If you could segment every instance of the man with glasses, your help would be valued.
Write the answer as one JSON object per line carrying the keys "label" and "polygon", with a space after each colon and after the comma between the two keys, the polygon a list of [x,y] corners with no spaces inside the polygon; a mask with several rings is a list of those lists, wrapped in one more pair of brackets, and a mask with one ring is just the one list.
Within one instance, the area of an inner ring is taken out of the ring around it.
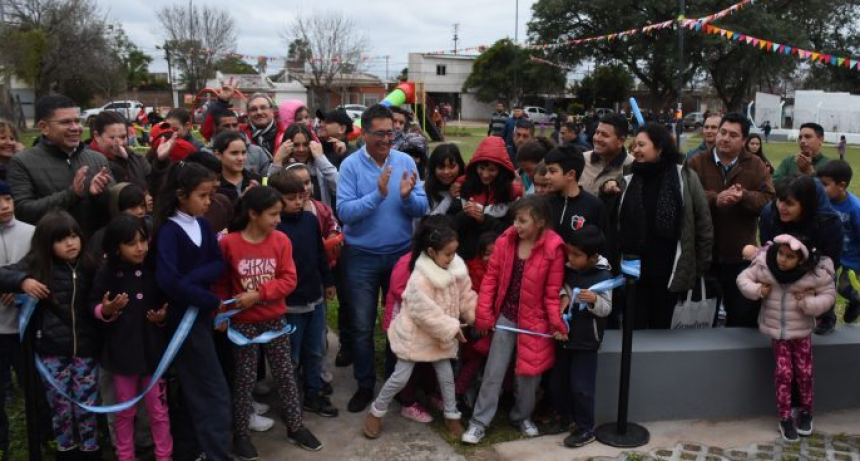
{"label": "man with glasses", "polygon": [[413,220],[424,215],[429,206],[413,160],[408,154],[390,149],[395,135],[393,127],[393,116],[390,109],[378,104],[367,109],[362,116],[364,146],[345,159],[341,165],[337,195],[337,211],[342,223],[346,242],[344,260],[350,275],[352,353],[354,364],[354,374],[359,388],[348,403],[349,412],[362,412],[372,400],[376,381],[374,334],[381,290],[383,300],[386,296],[393,265],[410,249]]}
{"label": "man with glasses", "polygon": [[107,208],[108,194],[104,193],[113,183],[107,159],[102,155],[90,149],[82,141],[83,128],[80,123],[80,109],[72,99],[62,95],[51,95],[40,98],[35,105],[35,115],[41,135],[35,146],[22,151],[12,158],[9,165],[8,182],[16,202],[16,217],[24,222],[35,224],[49,211],[57,209],[68,211],[82,227],[86,239],[106,223],[110,215]]}

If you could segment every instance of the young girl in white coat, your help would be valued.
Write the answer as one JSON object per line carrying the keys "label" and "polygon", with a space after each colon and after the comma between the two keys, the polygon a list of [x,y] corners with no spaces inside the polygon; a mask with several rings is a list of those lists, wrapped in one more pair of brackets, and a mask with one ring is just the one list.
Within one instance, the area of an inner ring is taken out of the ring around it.
{"label": "young girl in white coat", "polygon": [[428,362],[434,365],[444,403],[444,415],[448,431],[458,438],[464,433],[456,403],[454,380],[451,362],[457,355],[459,343],[467,342],[461,329],[467,324],[473,324],[477,296],[471,287],[471,282],[465,263],[456,253],[458,245],[457,234],[444,216],[428,217],[420,226],[415,235],[411,262],[412,272],[402,297],[401,308],[388,330],[388,337],[392,350],[398,359],[395,369],[372,404],[364,424],[364,434],[371,439],[379,437],[382,421],[394,396],[405,387],[417,362]]}

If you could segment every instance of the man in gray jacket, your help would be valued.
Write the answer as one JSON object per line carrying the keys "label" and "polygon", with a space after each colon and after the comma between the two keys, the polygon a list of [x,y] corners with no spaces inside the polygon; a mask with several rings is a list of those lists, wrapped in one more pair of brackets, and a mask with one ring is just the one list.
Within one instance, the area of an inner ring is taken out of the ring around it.
{"label": "man in gray jacket", "polygon": [[87,238],[107,222],[108,216],[106,191],[113,183],[107,160],[104,156],[88,148],[82,141],[83,128],[79,122],[80,112],[77,104],[71,99],[62,95],[51,95],[40,98],[35,105],[36,120],[41,136],[33,147],[25,149],[11,159],[8,171],[8,182],[16,201],[16,215],[19,220],[35,225],[48,211],[59,209],[67,211],[79,222]]}

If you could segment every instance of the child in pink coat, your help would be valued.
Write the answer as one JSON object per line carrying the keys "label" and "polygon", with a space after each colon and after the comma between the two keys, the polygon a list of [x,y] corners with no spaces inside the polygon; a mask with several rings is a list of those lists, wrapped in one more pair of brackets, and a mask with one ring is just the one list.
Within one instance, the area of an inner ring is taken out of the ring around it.
{"label": "child in pink coat", "polygon": [[[750,266],[738,276],[737,283],[742,295],[751,300],[763,300],[758,322],[760,331],[772,338],[772,348],[776,363],[775,376],[776,397],[780,420],[779,429],[785,441],[798,441],[798,434],[807,436],[812,434],[813,368],[811,336],[816,324],[815,318],[827,311],[835,302],[834,266],[829,257],[816,255],[815,249],[809,250],[803,242],[788,234],[783,234],[774,238],[773,243],[755,256]],[[791,417],[791,393],[793,380],[800,394],[800,407],[796,423]]]}

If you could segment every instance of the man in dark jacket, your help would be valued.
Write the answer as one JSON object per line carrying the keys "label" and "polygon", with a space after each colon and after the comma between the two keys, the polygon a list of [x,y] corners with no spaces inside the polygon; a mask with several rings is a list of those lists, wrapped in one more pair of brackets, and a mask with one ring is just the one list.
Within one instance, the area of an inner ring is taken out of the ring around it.
{"label": "man in dark jacket", "polygon": [[690,161],[689,165],[698,174],[708,200],[714,229],[714,255],[710,273],[720,282],[722,290],[722,302],[727,314],[727,326],[739,326],[753,328],[757,327],[758,307],[743,297],[737,287],[736,281],[738,274],[750,264],[742,258],[741,251],[744,245],[756,245],[758,217],[764,207],[774,197],[774,188],[766,166],[759,158],[744,149],[745,139],[749,136],[750,121],[741,114],[731,113],[722,118],[716,140],[716,145],[712,152],[699,154]]}
{"label": "man in dark jacket", "polygon": [[505,110],[503,102],[497,102],[495,111],[491,116],[487,136],[499,136],[503,138],[507,121],[510,116]]}
{"label": "man in dark jacket", "polygon": [[9,161],[8,182],[16,200],[16,215],[21,221],[35,224],[49,211],[56,209],[68,211],[82,227],[86,238],[105,224],[109,215],[107,208],[107,198],[104,192],[114,183],[106,157],[88,148],[81,140],[83,129],[79,121],[80,113],[78,106],[74,101],[64,95],[50,95],[39,99],[35,106],[37,125],[41,134],[34,147],[22,150]]}

